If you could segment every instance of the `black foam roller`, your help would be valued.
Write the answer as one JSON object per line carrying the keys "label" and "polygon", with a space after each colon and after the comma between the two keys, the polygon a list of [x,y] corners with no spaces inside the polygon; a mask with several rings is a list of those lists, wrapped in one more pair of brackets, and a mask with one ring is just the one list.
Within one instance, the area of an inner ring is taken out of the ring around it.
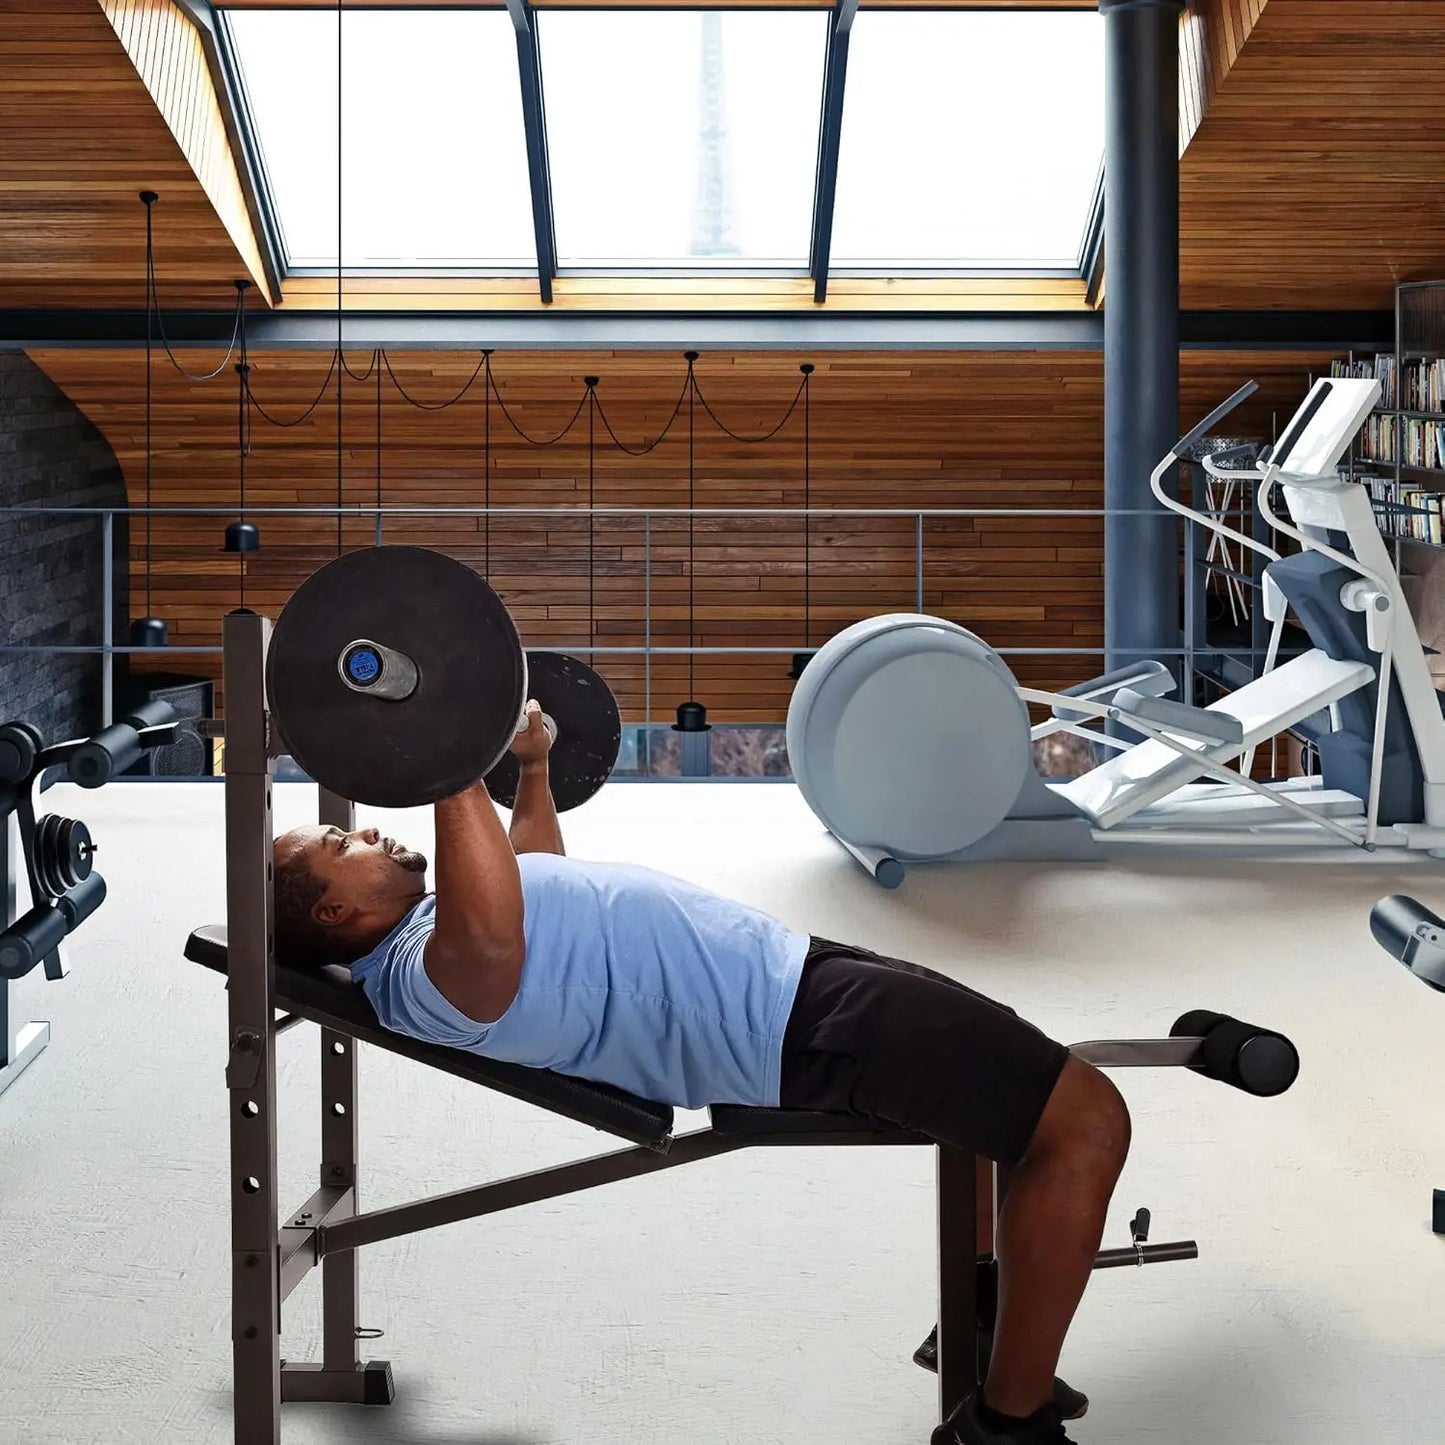
{"label": "black foam roller", "polygon": [[55,905],[65,919],[68,932],[74,932],[84,920],[94,913],[106,897],[107,890],[103,877],[97,873],[91,873],[66,894],[57,899]]}
{"label": "black foam roller", "polygon": [[1195,1010],[1180,1017],[1171,1030],[1171,1037],[1200,1037],[1202,1041],[1199,1071],[1211,1078],[1259,1097],[1274,1097],[1287,1091],[1299,1077],[1300,1059],[1294,1044],[1281,1034],[1214,1011]]}
{"label": "black foam roller", "polygon": [[139,759],[142,749],[137,728],[127,721],[110,725],[94,735],[71,756],[69,767],[70,779],[82,788],[98,788],[122,773]]}
{"label": "black foam roller", "polygon": [[62,943],[68,931],[67,922],[63,914],[50,903],[42,903],[32,908],[0,936],[0,977],[13,980],[22,977]]}

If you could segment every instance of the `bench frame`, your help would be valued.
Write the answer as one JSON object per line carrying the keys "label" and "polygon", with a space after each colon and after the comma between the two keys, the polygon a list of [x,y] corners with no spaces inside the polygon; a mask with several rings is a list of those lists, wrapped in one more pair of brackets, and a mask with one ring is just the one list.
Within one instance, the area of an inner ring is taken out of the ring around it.
{"label": "bench frame", "polygon": [[[279,1445],[282,1402],[317,1401],[389,1404],[395,1394],[390,1361],[360,1359],[358,1342],[379,1333],[360,1328],[358,1251],[361,1246],[749,1148],[851,1145],[927,1146],[937,1151],[939,1417],[943,1419],[978,1385],[977,1261],[992,1256],[998,1175],[992,1163],[905,1131],[884,1131],[867,1119],[763,1109],[713,1108],[713,1127],[673,1137],[670,1126],[649,1135],[640,1123],[633,1147],[368,1213],[359,1207],[356,1045],[362,1040],[392,1048],[383,1030],[354,1031],[314,999],[292,999],[277,991],[274,953],[272,789],[275,759],[286,747],[271,728],[264,683],[271,622],[255,613],[238,610],[223,620],[227,750],[224,788],[227,874],[228,1063],[232,1263],[233,1416],[236,1445]],[[275,1039],[303,1019],[321,1025],[321,1156],[318,1188],[304,1204],[284,1218],[278,1214]],[[319,1364],[281,1360],[281,1304],[318,1264],[323,1272],[323,1349]],[[1076,1047],[1075,1054],[1101,1066],[1195,1066],[1200,1039],[1102,1041]],[[1098,1268],[1195,1257],[1197,1247],[1189,1242],[1104,1251]],[[321,788],[318,820],[348,830],[354,828],[355,804]],[[556,1111],[617,1133],[628,1132],[614,1120],[599,1124],[575,1104]],[[395,1051],[427,1062],[425,1049],[396,1035]],[[519,1097],[529,1092],[481,1078]],[[549,1107],[539,1087],[529,1101]]]}

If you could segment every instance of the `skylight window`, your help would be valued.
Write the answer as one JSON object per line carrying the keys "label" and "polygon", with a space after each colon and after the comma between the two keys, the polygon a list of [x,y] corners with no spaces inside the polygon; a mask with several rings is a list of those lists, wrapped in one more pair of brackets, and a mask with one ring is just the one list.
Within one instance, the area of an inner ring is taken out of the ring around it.
{"label": "skylight window", "polygon": [[[535,272],[536,258],[515,34],[506,10],[347,10],[341,23],[342,165],[342,265],[390,271],[465,269]],[[228,11],[226,19],[288,264],[293,269],[337,267],[337,161],[338,15],[334,10],[244,10]]]}
{"label": "skylight window", "polygon": [[537,15],[559,265],[580,268],[806,268],[810,242],[827,20],[824,12],[656,11],[547,11]]}
{"label": "skylight window", "polygon": [[886,11],[862,9],[855,19],[850,40],[832,246],[832,267],[896,271],[915,268],[1077,268],[1104,154],[1104,27],[1096,13]]}

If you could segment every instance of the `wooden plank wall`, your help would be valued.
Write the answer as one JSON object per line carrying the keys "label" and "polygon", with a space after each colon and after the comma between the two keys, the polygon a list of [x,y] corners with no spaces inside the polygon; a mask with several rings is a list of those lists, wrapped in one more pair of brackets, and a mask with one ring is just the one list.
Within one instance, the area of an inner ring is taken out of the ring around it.
{"label": "wooden plank wall", "polygon": [[1198,130],[1218,89],[1234,66],[1269,0],[1190,0],[1180,20],[1180,150],[1182,155]]}
{"label": "wooden plank wall", "polygon": [[137,192],[153,189],[161,196],[156,212],[157,264],[164,305],[227,306],[233,299],[232,280],[249,274],[244,260],[97,0],[7,0],[0,8],[0,132],[9,142],[0,146],[0,305],[141,306],[144,300],[145,216]]}
{"label": "wooden plank wall", "polygon": [[[1017,508],[1025,515],[930,520],[926,524],[924,609],[963,621],[1000,647],[1098,647],[1102,636],[1102,523],[1097,517],[1047,518],[1038,510],[1102,505],[1102,363],[1098,353],[708,354],[697,363],[701,395],[730,431],[758,437],[778,424],[800,385],[799,363],[816,361],[809,408],[809,480],[813,507]],[[385,539],[436,546],[489,573],[533,646],[641,646],[647,628],[654,645],[802,647],[868,614],[914,608],[915,523],[912,518],[781,517],[697,519],[690,544],[685,520],[658,516],[651,526],[652,585],[644,577],[648,537],[638,515],[612,518],[509,516],[388,519]],[[607,422],[633,452],[660,433],[677,405],[686,371],[679,355],[513,353],[494,358],[497,391],[518,424],[536,440],[572,428],[550,448],[524,443],[478,383],[450,410],[418,410],[398,392],[432,406],[458,393],[476,369],[477,354],[394,353],[381,390],[381,492],[385,504],[478,506],[488,499],[485,434],[490,409],[492,506],[672,508],[688,503],[687,410],[662,442],[642,456],[621,451],[596,416],[590,478],[584,376],[595,373]],[[296,422],[312,398],[322,399],[307,419],[284,429],[254,417],[247,473],[251,505],[332,505],[336,496],[337,395],[325,352],[252,354],[255,397],[277,420]],[[156,504],[230,504],[237,496],[237,386],[231,369],[206,385],[187,384],[161,358],[155,369],[153,492]],[[237,561],[219,551],[226,517],[155,519],[153,601],[177,645],[218,643],[221,616],[239,601]],[[700,406],[695,410],[695,502],[699,507],[800,508],[805,494],[802,409],[765,444],[734,442]],[[144,502],[144,357],[134,352],[58,351],[35,356],[116,448],[135,504]],[[1249,375],[1264,384],[1246,424],[1268,435],[1271,410],[1293,411],[1317,354],[1184,354],[1182,421],[1190,424]],[[370,545],[376,486],[376,389],[371,356],[350,353],[342,399],[343,501],[360,512],[341,527],[345,547]],[[259,516],[264,550],[248,564],[247,604],[274,615],[304,577],[336,552],[334,519]],[[781,721],[791,690],[787,657],[699,657],[694,688],[718,721]],[[687,660],[660,656],[651,667],[652,717],[664,720],[689,691]],[[629,719],[643,718],[646,672],[638,657],[601,661]],[[1020,679],[1048,687],[1089,675],[1093,658],[1014,658]],[[143,525],[132,526],[131,581],[136,616],[144,612]]]}
{"label": "wooden plank wall", "polygon": [[266,294],[265,275],[222,112],[199,33],[193,23],[172,0],[100,0],[102,8],[245,263],[249,279]]}
{"label": "wooden plank wall", "polygon": [[1273,0],[1265,7],[1181,164],[1181,304],[1187,308],[1391,308],[1395,282],[1445,275],[1445,206],[1441,206],[1441,176],[1445,166],[1445,29],[1439,0]]}

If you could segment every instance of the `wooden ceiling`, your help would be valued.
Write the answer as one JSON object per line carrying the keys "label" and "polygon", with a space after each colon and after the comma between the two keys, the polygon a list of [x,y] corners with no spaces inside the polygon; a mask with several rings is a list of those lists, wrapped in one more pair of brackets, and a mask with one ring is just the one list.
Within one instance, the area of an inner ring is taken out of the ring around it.
{"label": "wooden ceiling", "polygon": [[1445,5],[1438,0],[1269,0],[1184,157],[1181,172],[1181,300],[1184,308],[1375,308],[1392,306],[1395,282],[1445,275]]}
{"label": "wooden ceiling", "polygon": [[[160,194],[154,221],[162,304],[225,306],[235,278],[256,279],[253,245],[244,257],[98,0],[6,0],[0,7],[0,132],[8,141],[0,146],[0,305],[143,306],[145,213],[137,193],[148,188]],[[152,60],[168,62],[156,80],[193,147],[208,123],[193,33],[173,24],[173,7],[148,0],[123,0],[113,7],[148,42]]]}

